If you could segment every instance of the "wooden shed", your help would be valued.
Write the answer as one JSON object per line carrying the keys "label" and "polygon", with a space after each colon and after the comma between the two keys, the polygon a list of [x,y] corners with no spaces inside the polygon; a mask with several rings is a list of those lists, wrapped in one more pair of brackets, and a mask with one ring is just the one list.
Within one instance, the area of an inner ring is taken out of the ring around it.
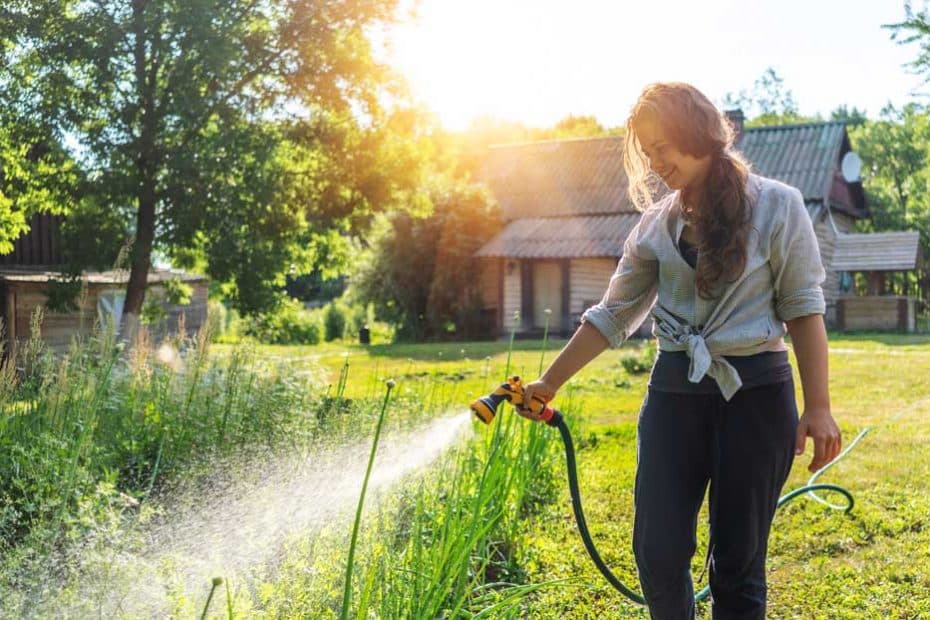
{"label": "wooden shed", "polygon": [[[608,137],[528,143],[490,147],[481,174],[503,209],[504,229],[476,252],[486,266],[481,274],[486,311],[496,314],[499,333],[506,334],[514,325],[512,317],[518,314],[517,332],[532,334],[540,332],[548,315],[551,328],[567,336],[575,329],[583,311],[602,297],[622,251],[622,244],[640,216],[627,197],[627,181],[622,164],[623,137]],[[741,111],[728,112],[738,136],[736,145],[759,174],[783,181],[800,189],[816,232],[828,277],[824,285],[828,325],[836,325],[840,273],[831,267],[837,237],[854,230],[856,220],[869,216],[861,183],[844,179],[839,164],[851,148],[844,123],[823,122],[743,129]],[[648,333],[650,325],[641,326],[640,333]]]}
{"label": "wooden shed", "polygon": [[[893,272],[914,270],[920,267],[919,233],[915,231],[901,232],[841,235],[837,237],[832,265],[833,269],[840,274],[840,296],[837,303],[837,314],[836,327],[842,330],[893,330],[911,332],[916,331],[917,300],[913,296],[886,294],[886,275]],[[855,273],[864,274],[865,291],[857,291],[853,285]]]}
{"label": "wooden shed", "polygon": [[[18,239],[12,252],[0,257],[0,316],[3,326],[3,353],[8,352],[16,341],[28,339],[30,335],[30,322],[36,307],[45,308],[49,292],[55,281],[63,278],[61,271],[62,256],[59,235],[61,216],[42,214],[32,217],[30,231]],[[45,309],[40,329],[42,339],[53,349],[63,352],[69,345],[73,334],[89,332],[97,322],[120,322],[129,271],[122,271],[84,272],[81,279],[86,290],[82,299],[76,299],[77,308],[68,312],[53,312]],[[148,327],[154,337],[177,330],[179,319],[183,313],[185,328],[189,333],[198,329],[206,321],[208,277],[168,269],[155,269],[149,273],[146,299],[157,303],[164,312],[164,318]],[[182,305],[170,304],[165,301],[165,282],[174,279],[182,281],[192,288],[190,303]]]}

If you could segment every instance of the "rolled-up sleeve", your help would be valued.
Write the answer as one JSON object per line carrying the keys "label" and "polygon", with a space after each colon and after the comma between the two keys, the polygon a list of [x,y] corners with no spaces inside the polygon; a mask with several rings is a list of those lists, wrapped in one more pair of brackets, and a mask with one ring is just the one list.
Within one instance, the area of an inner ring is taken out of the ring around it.
{"label": "rolled-up sleeve", "polygon": [[812,221],[799,191],[793,188],[787,200],[787,209],[783,211],[784,219],[780,226],[776,224],[773,233],[770,258],[774,280],[776,315],[784,322],[803,316],[825,313],[825,301],[822,286],[826,276]]}
{"label": "rolled-up sleeve", "polygon": [[644,216],[626,239],[620,261],[600,302],[586,310],[581,317],[581,323],[588,322],[600,331],[607,339],[613,348],[619,347],[639,326],[646,317],[656,299],[658,283],[658,262],[653,254],[642,251],[640,244],[643,232]]}

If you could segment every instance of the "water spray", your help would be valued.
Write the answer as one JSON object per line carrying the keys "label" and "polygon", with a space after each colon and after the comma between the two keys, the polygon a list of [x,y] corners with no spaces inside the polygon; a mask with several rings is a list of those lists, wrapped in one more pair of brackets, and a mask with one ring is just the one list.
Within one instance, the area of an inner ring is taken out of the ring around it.
{"label": "water spray", "polygon": [[[492,423],[499,405],[506,400],[516,407],[522,407],[540,415],[542,421],[559,430],[565,447],[566,463],[570,492],[575,519],[586,550],[599,571],[612,586],[631,601],[642,605],[646,603],[643,597],[621,582],[610,570],[600,556],[589,533],[583,513],[578,483],[574,449],[571,435],[562,413],[548,405],[546,401],[534,396],[529,402],[525,402],[522,382],[519,376],[511,376],[488,396],[480,398],[471,403],[470,408],[485,425]],[[842,509],[848,514],[855,504],[851,493],[842,487],[833,484],[815,483],[816,479],[825,471],[845,456],[869,429],[864,429],[839,456],[813,474],[806,484],[781,497],[776,504],[776,509],[800,495],[806,494],[831,508]],[[813,493],[818,490],[833,491],[846,497],[846,505],[837,505],[826,502]],[[695,594],[695,601],[705,600],[710,594],[709,585]]]}

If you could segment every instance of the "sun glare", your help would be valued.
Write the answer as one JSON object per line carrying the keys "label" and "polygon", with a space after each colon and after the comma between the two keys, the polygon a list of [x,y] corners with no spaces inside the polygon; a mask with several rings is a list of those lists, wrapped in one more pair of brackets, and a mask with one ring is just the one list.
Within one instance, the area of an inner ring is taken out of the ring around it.
{"label": "sun glare", "polygon": [[[605,3],[600,0],[577,0],[571,3],[560,0],[421,0],[416,17],[403,21],[388,34],[390,62],[406,77],[415,97],[436,113],[443,125],[452,129],[464,129],[476,118],[488,116],[544,127],[568,115],[593,114],[608,122],[619,122],[622,112],[633,102],[625,100],[647,82],[662,79],[682,79],[692,67],[671,45],[657,45],[648,25],[655,23],[658,9],[635,3]],[[642,50],[632,63],[626,49]],[[687,5],[679,11],[688,22],[687,11],[697,11]],[[642,28],[630,30],[628,24],[641,24]]]}
{"label": "sun glare", "polygon": [[[401,0],[409,6],[416,4],[418,14],[390,28],[385,37],[387,60],[406,77],[415,98],[433,111],[448,129],[465,129],[475,118],[490,116],[538,127],[550,126],[567,115],[594,115],[606,126],[621,124],[641,88],[650,82],[680,80],[693,83],[720,105],[724,96],[749,87],[769,66],[778,70],[794,93],[803,114],[826,113],[844,102],[875,113],[890,99],[899,101],[917,79],[900,68],[911,52],[891,41],[880,25],[900,19],[900,9],[879,10],[884,3],[871,2],[852,13],[838,13],[842,0],[811,4],[806,0],[771,0],[750,8],[739,0],[670,0],[660,3],[585,0]],[[860,78],[869,74],[868,87]]]}
{"label": "sun glare", "polygon": [[544,115],[539,112],[548,106],[541,98],[546,88],[546,67],[552,63],[557,33],[551,32],[552,24],[538,19],[519,2],[509,3],[477,0],[472,2],[429,2],[422,5],[417,19],[408,21],[395,29],[392,39],[393,62],[406,77],[417,98],[427,103],[446,127],[462,129],[475,117],[489,115],[515,119],[515,113],[525,120]]}

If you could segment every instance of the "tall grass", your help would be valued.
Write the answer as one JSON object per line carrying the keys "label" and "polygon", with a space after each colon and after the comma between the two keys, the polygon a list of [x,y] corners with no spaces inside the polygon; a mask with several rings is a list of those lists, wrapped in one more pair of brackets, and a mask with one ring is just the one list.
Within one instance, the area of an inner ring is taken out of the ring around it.
{"label": "tall grass", "polygon": [[[490,429],[480,424],[478,433],[453,446],[432,468],[403,483],[363,519],[352,582],[343,582],[347,540],[333,531],[327,539],[314,538],[301,545],[282,563],[281,571],[272,581],[258,587],[264,593],[262,611],[267,617],[362,618],[432,618],[507,617],[515,613],[524,595],[549,583],[528,584],[523,568],[516,560],[515,540],[524,520],[542,504],[553,500],[560,453],[547,427],[524,420],[514,414],[501,412]],[[343,593],[350,586],[354,594],[350,605],[346,608]]]}
{"label": "tall grass", "polygon": [[[318,542],[290,557],[275,584],[267,584],[267,616],[418,618],[506,617],[517,612],[519,603],[528,593],[551,584],[528,584],[522,567],[517,562],[515,545],[523,520],[554,498],[561,445],[553,441],[552,429],[520,419],[508,407],[497,415],[491,428],[475,423],[479,432],[453,447],[430,471],[419,474],[393,496],[381,500],[377,515],[364,519],[365,544],[361,546],[358,563],[363,569],[354,577],[341,575],[335,567],[344,566],[341,537],[333,537],[325,551]],[[426,375],[430,385],[421,387],[434,408],[443,409],[455,404],[461,409],[478,394],[466,395],[443,389],[443,376],[435,368]],[[349,545],[348,567],[353,567],[357,528]],[[512,340],[506,360],[505,375],[511,372]],[[341,602],[334,597],[337,590],[344,592]],[[348,592],[358,593],[351,603]],[[544,347],[538,363],[543,364]]]}
{"label": "tall grass", "polygon": [[[176,336],[154,348],[143,335],[130,352],[111,333],[98,332],[86,339],[75,339],[65,356],[56,357],[41,344],[37,331],[21,353],[15,351],[3,369],[9,375],[17,368],[17,377],[3,395],[0,435],[2,450],[0,493],[18,509],[17,522],[6,521],[0,531],[23,530],[42,519],[50,507],[60,514],[83,494],[85,482],[112,475],[124,491],[144,500],[161,477],[218,452],[278,443],[297,434],[311,434],[318,422],[307,415],[293,415],[311,410],[312,397],[319,394],[320,382],[307,377],[300,381],[259,361],[247,347],[237,348],[226,358],[209,356],[209,335],[203,330],[192,338]],[[50,472],[55,469],[54,487],[39,489]],[[16,537],[4,536],[5,543],[15,542]]]}
{"label": "tall grass", "polygon": [[[559,456],[558,446],[551,441],[551,429],[519,418],[508,408],[495,417],[491,430],[479,426],[479,436],[455,449],[428,483],[418,485],[409,505],[384,533],[393,544],[378,544],[364,583],[364,601],[374,598],[378,602],[371,605],[381,618],[407,617],[414,618],[504,617],[516,613],[520,601],[530,592],[551,584],[528,584],[522,568],[515,560],[514,542],[522,521],[541,504],[551,501],[556,490],[554,472]],[[511,333],[504,375],[510,374],[515,328]],[[548,334],[548,316],[539,364],[540,373],[543,367]],[[358,608],[358,617],[366,617],[368,606]],[[377,596],[372,597],[371,587],[378,582]]]}
{"label": "tall grass", "polygon": [[510,415],[500,415],[495,423],[501,425],[501,432],[460,448],[449,464],[437,471],[434,484],[416,489],[412,512],[392,530],[396,548],[380,555],[377,570],[380,594],[378,609],[380,617],[458,617],[482,612],[503,614],[525,591],[518,587],[524,580],[520,567],[513,560],[510,533],[525,515],[530,495],[549,492],[539,475],[545,470],[548,443],[540,432],[541,428]]}
{"label": "tall grass", "polygon": [[215,462],[267,458],[270,453],[304,448],[315,442],[358,433],[356,424],[343,419],[367,408],[362,404],[333,409],[323,396],[323,373],[302,371],[259,357],[251,345],[241,344],[220,355],[212,354],[207,328],[192,336],[177,333],[156,344],[143,332],[130,350],[111,331],[97,330],[88,336],[76,337],[66,352],[56,355],[40,339],[41,312],[33,315],[31,339],[14,349],[0,367],[0,616],[13,615],[34,594],[26,591],[50,586],[31,582],[36,576],[66,580],[81,558],[69,558],[67,548],[114,519],[132,521],[140,516],[141,505],[177,483],[216,475]]}
{"label": "tall grass", "polygon": [[[53,355],[38,338],[41,316],[35,316],[33,335],[0,368],[0,615],[21,615],[36,598],[56,594],[46,583],[42,592],[28,592],[32,575],[52,573],[54,579],[81,579],[79,558],[67,557],[69,545],[107,524],[142,518],[147,504],[156,502],[180,481],[216,475],[215,462],[243,454],[260,458],[268,451],[302,452],[315,443],[359,437],[379,416],[374,391],[383,381],[381,366],[361,379],[368,389],[349,389],[349,357],[344,359],[334,393],[326,389],[322,376],[244,344],[214,352],[206,329],[193,336],[174,335],[157,344],[143,336],[128,350],[111,331],[76,339],[65,355]],[[324,553],[324,537],[308,542],[314,550],[307,557],[292,558],[281,565],[314,566],[313,573],[284,571],[280,578],[245,595],[262,614],[334,618],[346,607],[350,616],[411,617],[499,617],[512,613],[519,598],[539,585],[527,585],[522,567],[515,561],[514,540],[523,520],[551,498],[558,448],[546,426],[529,423],[508,411],[443,457],[432,470],[377,505],[377,519],[369,514],[362,520],[358,537],[358,568],[346,581],[345,540],[339,538],[336,548]],[[393,405],[399,413],[389,423],[399,428],[455,408],[465,412],[476,382],[487,383],[490,359],[471,368],[463,350],[461,362],[450,368],[450,360],[398,383]],[[343,606],[344,585],[358,594]],[[510,350],[504,375],[511,373]]]}

